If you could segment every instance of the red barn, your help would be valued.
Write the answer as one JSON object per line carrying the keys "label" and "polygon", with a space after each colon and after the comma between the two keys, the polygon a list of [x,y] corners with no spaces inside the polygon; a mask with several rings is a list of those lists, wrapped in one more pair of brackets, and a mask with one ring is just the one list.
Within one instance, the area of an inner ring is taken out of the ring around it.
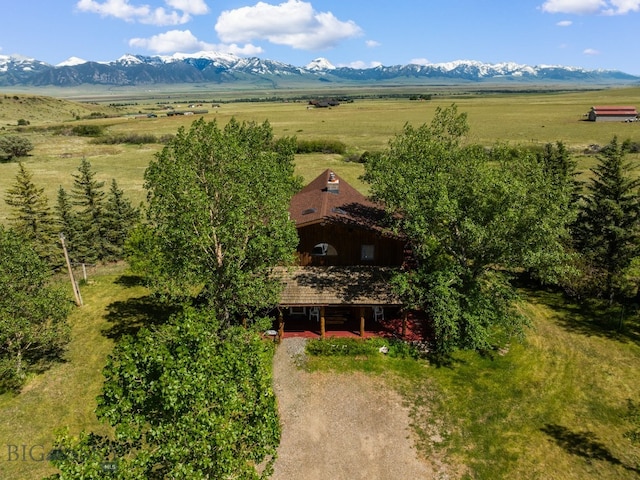
{"label": "red barn", "polygon": [[593,106],[588,115],[588,119],[591,121],[637,121],[638,113],[635,107],[631,106]]}

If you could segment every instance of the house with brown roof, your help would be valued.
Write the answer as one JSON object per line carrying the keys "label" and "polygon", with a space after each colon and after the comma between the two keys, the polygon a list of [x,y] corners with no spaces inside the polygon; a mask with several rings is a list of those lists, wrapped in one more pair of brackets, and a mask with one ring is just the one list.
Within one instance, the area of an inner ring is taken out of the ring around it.
{"label": "house with brown roof", "polygon": [[636,121],[638,114],[636,107],[630,106],[593,106],[588,114],[588,120],[597,122],[602,121]]}
{"label": "house with brown roof", "polygon": [[365,334],[365,322],[382,320],[387,312],[397,312],[403,304],[393,292],[389,282],[394,269],[401,267],[405,258],[406,240],[389,227],[387,215],[382,206],[368,199],[331,170],[326,170],[292,198],[289,210],[291,219],[295,222],[298,234],[297,265],[290,267],[282,267],[279,271],[284,287],[281,297],[279,330],[282,335],[290,322],[305,323],[318,331],[321,337],[325,336],[327,324],[358,324],[360,336]]}

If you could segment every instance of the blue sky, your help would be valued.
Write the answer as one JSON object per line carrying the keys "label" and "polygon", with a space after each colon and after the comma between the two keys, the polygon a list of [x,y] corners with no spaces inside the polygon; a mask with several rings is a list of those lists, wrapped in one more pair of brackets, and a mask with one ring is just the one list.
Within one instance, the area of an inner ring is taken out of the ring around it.
{"label": "blue sky", "polygon": [[96,61],[115,60],[124,54],[165,55],[213,50],[245,56],[257,56],[301,66],[318,57],[324,57],[337,66],[365,67],[414,63],[439,63],[460,60],[476,60],[489,63],[512,62],[531,65],[547,64],[619,70],[640,76],[640,57],[637,46],[640,33],[640,0],[262,0],[5,0],[0,40],[0,55],[18,54],[57,64],[73,56]]}

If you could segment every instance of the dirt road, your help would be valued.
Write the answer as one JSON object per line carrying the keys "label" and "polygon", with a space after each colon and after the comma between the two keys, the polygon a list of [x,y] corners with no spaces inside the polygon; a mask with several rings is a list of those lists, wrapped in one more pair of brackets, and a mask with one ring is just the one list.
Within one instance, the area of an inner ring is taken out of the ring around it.
{"label": "dirt road", "polygon": [[446,479],[447,475],[425,460],[419,459],[414,444],[414,435],[410,426],[409,411],[402,403],[402,398],[373,377],[358,373],[342,374],[315,372],[309,373],[297,367],[296,362],[304,352],[304,339],[288,338],[279,346],[274,359],[274,385],[278,400],[283,430],[273,480],[352,480],[356,479],[383,480]]}

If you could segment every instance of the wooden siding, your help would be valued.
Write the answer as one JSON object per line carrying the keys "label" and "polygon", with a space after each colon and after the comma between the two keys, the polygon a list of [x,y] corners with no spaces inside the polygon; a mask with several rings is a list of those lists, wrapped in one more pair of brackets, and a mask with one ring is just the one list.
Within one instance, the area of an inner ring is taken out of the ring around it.
{"label": "wooden siding", "polygon": [[[387,266],[398,266],[402,264],[404,257],[404,241],[391,237],[381,236],[378,232],[356,227],[339,224],[328,223],[324,224],[318,223],[298,229],[299,243],[298,249],[299,265],[304,266],[311,266],[332,265],[339,266],[362,265]],[[314,247],[321,243],[327,243],[335,248],[337,255],[315,256],[311,254]],[[374,258],[370,261],[361,259],[362,245],[373,245],[374,251]]]}

